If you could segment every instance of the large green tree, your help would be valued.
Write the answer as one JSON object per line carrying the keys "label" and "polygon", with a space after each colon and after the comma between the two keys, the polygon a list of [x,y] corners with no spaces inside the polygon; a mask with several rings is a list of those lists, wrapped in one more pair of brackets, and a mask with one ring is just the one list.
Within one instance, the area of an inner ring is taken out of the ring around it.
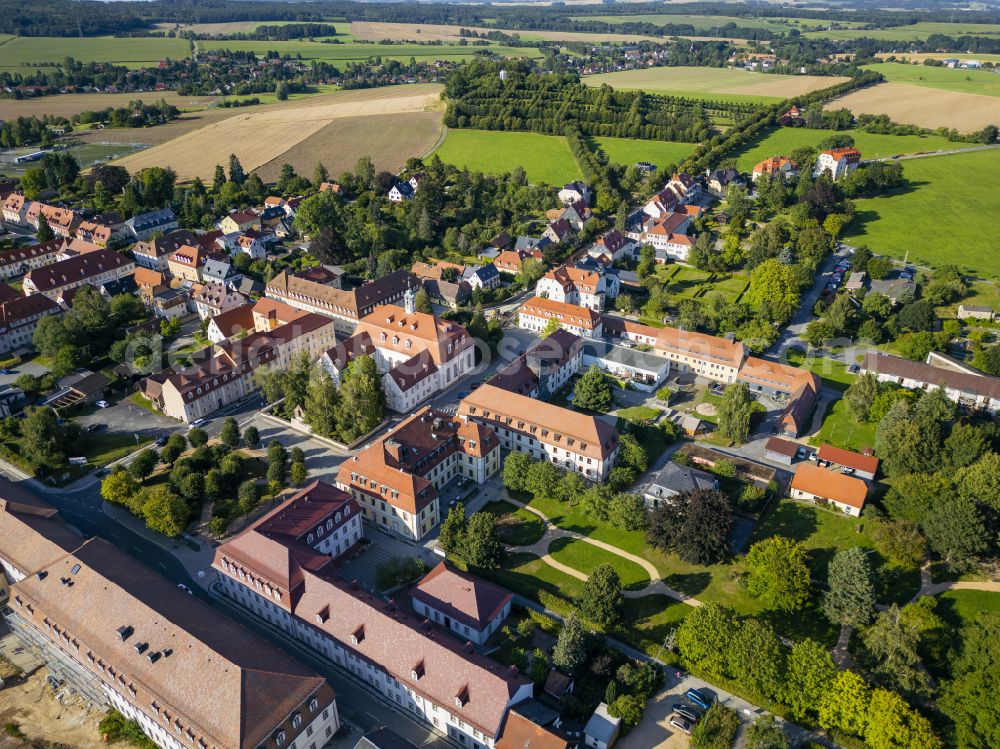
{"label": "large green tree", "polygon": [[589,649],[589,634],[575,613],[570,613],[564,620],[559,632],[558,638],[552,653],[553,665],[571,675],[581,666],[587,657]]}
{"label": "large green tree", "polygon": [[340,391],[340,400],[336,409],[336,419],[338,434],[343,441],[348,443],[371,431],[381,423],[385,408],[385,398],[375,361],[371,356],[362,356],[354,359],[348,366],[343,376]]}
{"label": "large green tree", "polygon": [[747,570],[746,587],[750,594],[761,599],[767,606],[783,611],[794,611],[802,608],[809,598],[811,578],[805,548],[802,544],[780,536],[775,536],[753,544],[745,557],[744,564]]}
{"label": "large green tree", "polygon": [[736,382],[727,386],[722,397],[722,401],[718,406],[718,433],[733,442],[741,443],[745,441],[749,435],[751,422],[755,401],[746,384],[742,382]]}
{"label": "large green tree", "polygon": [[822,606],[824,612],[830,620],[838,624],[858,628],[866,626],[871,622],[875,608],[875,593],[871,568],[868,558],[868,551],[859,547],[854,547],[838,552],[831,561],[828,567],[828,589],[824,596]]}
{"label": "large green tree", "polygon": [[578,603],[581,612],[589,619],[595,623],[605,627],[615,623],[620,618],[623,601],[621,580],[614,568],[607,564],[602,564],[594,568],[584,585]]}
{"label": "large green tree", "polygon": [[749,286],[744,296],[744,301],[757,310],[770,322],[783,323],[791,318],[798,306],[799,300],[798,286],[794,271],[790,266],[782,264],[778,259],[771,258],[758,265],[751,273]]}
{"label": "large green tree", "polygon": [[739,620],[735,612],[729,607],[714,601],[708,601],[688,612],[677,630],[676,643],[685,660],[699,670],[709,675],[718,677],[727,675],[729,667],[728,657],[729,645],[735,637],[739,627]]}
{"label": "large green tree", "polygon": [[956,655],[951,661],[951,680],[943,683],[940,705],[954,724],[957,746],[977,748],[1000,747],[1000,700],[996,699],[1000,691],[1000,614],[980,613],[973,620],[964,624],[956,641]]}
{"label": "large green tree", "polygon": [[719,492],[711,490],[698,490],[676,496],[650,513],[647,540],[653,546],[665,551],[675,551],[682,560],[690,564],[714,564],[723,560],[729,553],[728,536],[734,522],[732,508],[727,498]]}
{"label": "large green tree", "polygon": [[787,699],[794,715],[800,719],[817,712],[836,674],[836,667],[828,650],[819,643],[809,638],[794,643],[787,657],[786,667]]}
{"label": "large green tree", "polygon": [[613,392],[609,377],[595,364],[591,366],[577,382],[574,389],[574,406],[595,411],[606,412],[613,406]]}

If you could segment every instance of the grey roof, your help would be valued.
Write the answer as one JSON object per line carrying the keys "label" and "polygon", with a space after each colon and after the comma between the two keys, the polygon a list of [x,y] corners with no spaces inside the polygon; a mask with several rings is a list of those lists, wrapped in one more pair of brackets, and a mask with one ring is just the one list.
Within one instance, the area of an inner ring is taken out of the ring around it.
{"label": "grey roof", "polygon": [[237,287],[239,291],[246,295],[253,293],[262,293],[266,290],[264,284],[252,278],[245,276],[241,276],[237,284]]}
{"label": "grey roof", "polygon": [[241,275],[232,266],[230,261],[219,258],[209,258],[203,267],[202,274],[204,278],[213,280],[224,281],[231,280]]}
{"label": "grey roof", "polygon": [[466,270],[469,276],[474,275],[478,277],[482,282],[486,282],[494,278],[499,276],[499,271],[493,263],[489,263],[477,268],[470,268]]}
{"label": "grey roof", "polygon": [[541,240],[533,237],[525,236],[519,236],[515,241],[514,250],[532,250],[540,244]]}
{"label": "grey roof", "polygon": [[607,703],[601,702],[595,710],[595,711],[584,727],[584,733],[588,736],[595,738],[605,743],[610,743],[617,733],[620,722],[619,718],[612,717],[607,711]]}
{"label": "grey roof", "polygon": [[942,386],[963,392],[1000,400],[1000,378],[982,374],[975,374],[938,367],[928,364],[880,353],[867,353],[861,365],[862,371],[872,372],[895,377],[901,377],[932,385]]}
{"label": "grey roof", "polygon": [[584,339],[583,348],[584,357],[590,357],[613,362],[626,366],[647,371],[657,371],[664,367],[669,368],[669,359],[652,352],[618,345],[603,340],[591,339]]}
{"label": "grey roof", "polygon": [[383,727],[370,732],[361,738],[353,749],[418,749],[415,745],[388,728]]}
{"label": "grey roof", "polygon": [[906,290],[910,290],[915,291],[916,285],[914,281],[910,279],[904,279],[898,278],[885,279],[881,280],[876,279],[872,279],[869,286],[870,292],[883,294],[893,299],[897,298]]}
{"label": "grey roof", "polygon": [[133,232],[138,233],[149,231],[176,221],[176,217],[174,213],[170,208],[140,214],[129,219],[125,223]]}
{"label": "grey roof", "polygon": [[714,489],[718,484],[716,477],[709,473],[689,466],[682,466],[670,460],[650,481],[645,494],[656,496],[667,496],[704,489]]}
{"label": "grey roof", "polygon": [[133,276],[125,276],[119,279],[106,282],[100,285],[100,290],[109,297],[124,294],[135,294],[138,288]]}

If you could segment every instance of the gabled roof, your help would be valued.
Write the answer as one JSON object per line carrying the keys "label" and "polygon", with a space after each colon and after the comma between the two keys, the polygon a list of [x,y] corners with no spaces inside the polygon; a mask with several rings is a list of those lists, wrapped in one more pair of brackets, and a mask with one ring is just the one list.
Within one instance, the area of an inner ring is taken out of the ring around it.
{"label": "gabled roof", "polygon": [[417,584],[412,593],[413,598],[451,618],[480,631],[486,628],[512,600],[513,596],[505,590],[473,576],[459,572],[442,561]]}
{"label": "gabled roof", "polygon": [[92,252],[79,255],[45,266],[29,270],[25,277],[41,292],[49,291],[74,283],[80,282],[99,274],[118,269],[133,264],[132,260],[121,253],[112,250],[102,249]]}
{"label": "gabled roof", "polygon": [[877,470],[879,463],[879,459],[871,455],[865,455],[828,444],[822,444],[819,449],[817,457],[820,460],[874,474]]}
{"label": "gabled roof", "polygon": [[244,304],[214,316],[211,324],[217,327],[224,337],[229,338],[246,331],[254,331],[253,304]]}
{"label": "gabled roof", "polygon": [[790,487],[812,495],[839,502],[859,509],[864,506],[868,488],[863,480],[834,471],[819,467],[808,462],[798,464]]}
{"label": "gabled roof", "polygon": [[547,298],[535,296],[527,300],[518,310],[519,314],[523,314],[544,319],[556,319],[565,324],[588,330],[593,330],[601,325],[601,315],[589,308],[557,301]]}

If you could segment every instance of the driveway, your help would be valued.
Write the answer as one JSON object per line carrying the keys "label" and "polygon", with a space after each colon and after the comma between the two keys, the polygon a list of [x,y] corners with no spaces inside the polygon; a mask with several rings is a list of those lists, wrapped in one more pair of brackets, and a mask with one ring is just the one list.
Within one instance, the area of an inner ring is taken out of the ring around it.
{"label": "driveway", "polygon": [[47,367],[37,364],[32,361],[28,361],[23,363],[11,366],[8,374],[0,374],[0,385],[12,384],[16,381],[18,377],[24,374],[30,374],[36,377],[42,377],[50,371]]}

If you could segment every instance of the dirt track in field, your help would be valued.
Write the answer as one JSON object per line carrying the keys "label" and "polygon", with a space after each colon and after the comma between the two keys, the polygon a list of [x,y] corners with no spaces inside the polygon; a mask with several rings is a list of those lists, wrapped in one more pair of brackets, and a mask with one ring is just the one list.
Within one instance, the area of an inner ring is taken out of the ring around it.
{"label": "dirt track in field", "polygon": [[948,91],[903,83],[887,82],[856,91],[827,103],[825,109],[847,108],[856,115],[864,113],[888,115],[895,122],[930,128],[945,127],[954,128],[962,132],[969,132],[981,129],[989,124],[1000,123],[1000,97],[986,96]]}
{"label": "dirt track in field", "polygon": [[[230,154],[236,154],[247,171],[256,169],[276,160],[335,121],[369,116],[396,115],[395,129],[400,129],[405,115],[438,108],[441,87],[437,85],[411,85],[339,92],[297,101],[243,109],[156,146],[116,162],[132,171],[151,166],[170,166],[177,172],[179,179],[210,178],[217,163],[224,163]],[[364,151],[354,153],[352,164]]]}

